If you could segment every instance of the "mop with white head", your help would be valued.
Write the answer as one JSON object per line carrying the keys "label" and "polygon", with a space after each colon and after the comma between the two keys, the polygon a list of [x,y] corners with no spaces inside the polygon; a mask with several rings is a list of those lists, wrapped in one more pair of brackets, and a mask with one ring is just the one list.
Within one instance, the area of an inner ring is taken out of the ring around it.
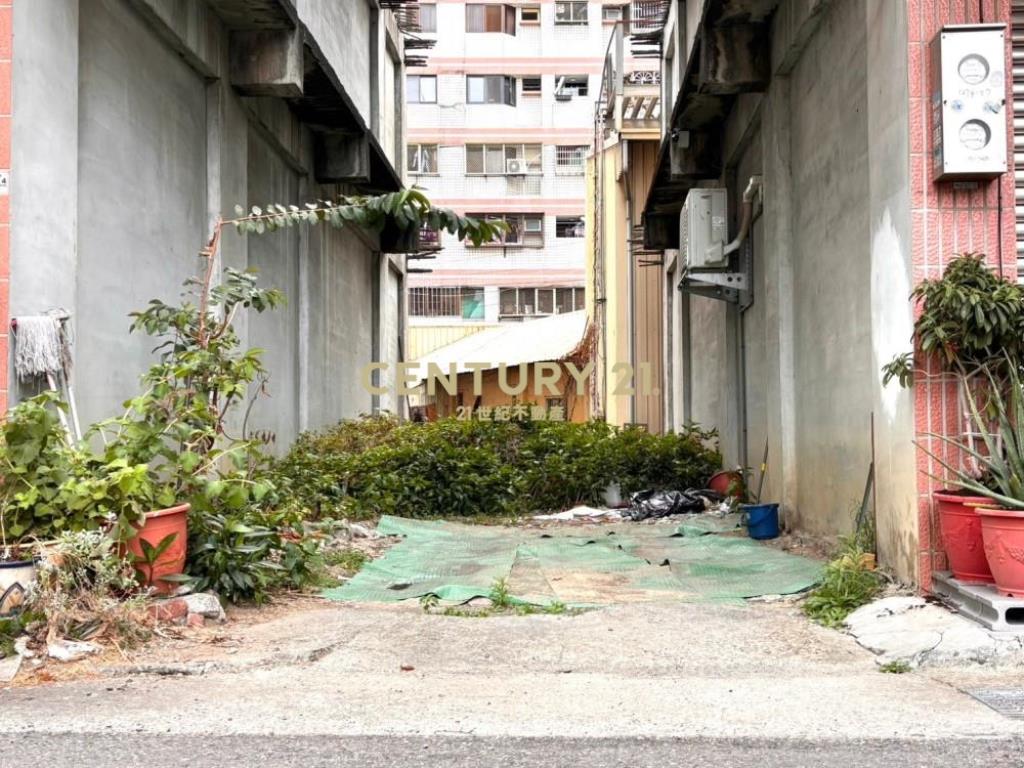
{"label": "mop with white head", "polygon": [[67,351],[59,319],[53,315],[41,315],[37,316],[23,316],[15,319],[15,369],[20,381],[25,382],[41,376],[56,376],[63,373],[68,362],[66,358]]}

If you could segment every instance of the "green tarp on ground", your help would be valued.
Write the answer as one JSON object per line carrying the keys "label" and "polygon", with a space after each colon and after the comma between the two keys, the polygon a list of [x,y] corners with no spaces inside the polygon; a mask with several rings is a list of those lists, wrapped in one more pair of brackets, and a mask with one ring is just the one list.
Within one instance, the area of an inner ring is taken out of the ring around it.
{"label": "green tarp on ground", "polygon": [[469,525],[437,521],[419,521],[387,516],[380,520],[379,533],[404,537],[382,557],[369,563],[345,585],[323,592],[328,599],[361,602],[396,602],[432,594],[444,601],[461,602],[489,594],[496,580],[506,579],[513,598],[542,606],[558,601],[567,605],[593,605],[656,600],[680,600],[694,602],[732,602],[763,595],[790,594],[807,590],[821,578],[822,563],[786,553],[742,537],[704,534],[733,529],[736,522],[695,516],[678,527],[629,523],[541,529]]}

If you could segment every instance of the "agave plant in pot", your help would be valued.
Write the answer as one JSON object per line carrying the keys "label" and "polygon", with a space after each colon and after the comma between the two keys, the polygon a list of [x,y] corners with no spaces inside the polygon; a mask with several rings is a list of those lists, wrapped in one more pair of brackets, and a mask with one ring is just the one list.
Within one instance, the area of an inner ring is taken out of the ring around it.
{"label": "agave plant in pot", "polygon": [[[914,351],[897,356],[882,369],[884,385],[895,379],[906,388],[921,379],[955,383],[961,412],[970,423],[969,412],[993,387],[1006,397],[1008,369],[1019,368],[1024,357],[1024,288],[994,273],[981,254],[962,254],[951,261],[940,278],[921,282],[910,295],[920,306],[913,333]],[[993,432],[990,418],[976,427],[965,423],[959,442],[964,443],[962,466],[950,470],[959,483],[934,492],[943,544],[954,576],[962,581],[991,583],[993,578],[984,552],[981,521],[975,509],[989,502],[990,483],[988,468],[974,455],[991,453],[982,436]],[[979,415],[988,409],[979,407]]]}
{"label": "agave plant in pot", "polygon": [[961,487],[986,499],[975,507],[980,521],[985,555],[998,591],[1004,595],[1024,597],[1024,383],[1018,366],[1008,365],[995,372],[988,368],[983,370],[989,384],[985,400],[981,402],[975,397],[968,398],[971,417],[984,444],[981,449],[961,439],[937,435],[940,440],[971,457],[983,469],[987,479],[985,484],[961,467],[955,467],[933,453],[933,457],[956,477]]}

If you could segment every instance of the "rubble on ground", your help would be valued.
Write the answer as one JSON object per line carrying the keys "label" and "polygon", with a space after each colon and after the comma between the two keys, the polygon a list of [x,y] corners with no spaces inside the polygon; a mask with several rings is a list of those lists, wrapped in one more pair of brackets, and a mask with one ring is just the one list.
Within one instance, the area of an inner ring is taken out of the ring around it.
{"label": "rubble on ground", "polygon": [[844,623],[847,630],[861,646],[876,654],[876,662],[880,667],[900,662],[912,668],[964,664],[991,663],[1024,663],[1024,635],[993,632],[922,597],[899,595],[882,598],[859,608],[848,616]]}

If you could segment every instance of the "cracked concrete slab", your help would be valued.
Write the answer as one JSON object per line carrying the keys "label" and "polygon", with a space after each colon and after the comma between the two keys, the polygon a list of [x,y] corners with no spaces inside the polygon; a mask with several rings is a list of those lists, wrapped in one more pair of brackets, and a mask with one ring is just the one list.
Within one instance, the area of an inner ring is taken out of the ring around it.
{"label": "cracked concrete slab", "polygon": [[861,607],[849,615],[845,622],[847,630],[861,646],[875,654],[876,663],[880,666],[901,661],[912,668],[964,664],[1024,664],[1024,637],[991,632],[976,623],[922,598],[913,596],[894,596],[881,599]]}

